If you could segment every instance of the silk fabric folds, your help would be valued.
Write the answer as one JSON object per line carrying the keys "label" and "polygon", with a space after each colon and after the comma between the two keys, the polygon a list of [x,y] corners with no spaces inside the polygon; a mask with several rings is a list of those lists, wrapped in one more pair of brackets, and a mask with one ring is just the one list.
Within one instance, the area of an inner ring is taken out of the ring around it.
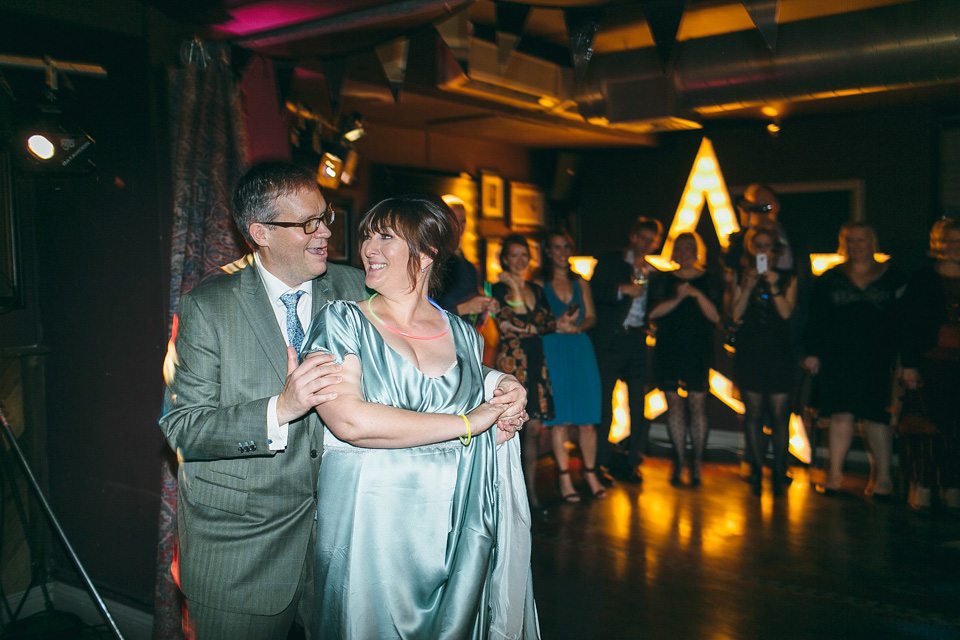
{"label": "silk fabric folds", "polygon": [[[530,567],[530,518],[521,469],[518,437],[496,447],[496,429],[490,429],[464,446],[457,440],[407,449],[372,449],[355,447],[338,440],[327,428],[318,482],[317,539],[313,638],[318,639],[403,638],[413,640],[438,638],[505,639],[539,638]],[[341,301],[328,303],[313,321],[302,350],[331,352],[340,364],[349,353],[360,357],[363,395],[366,401],[426,413],[465,414],[484,401],[480,360],[481,346],[478,334],[457,316],[447,314],[456,349],[456,361],[442,376],[428,377],[386,344],[355,303]]]}

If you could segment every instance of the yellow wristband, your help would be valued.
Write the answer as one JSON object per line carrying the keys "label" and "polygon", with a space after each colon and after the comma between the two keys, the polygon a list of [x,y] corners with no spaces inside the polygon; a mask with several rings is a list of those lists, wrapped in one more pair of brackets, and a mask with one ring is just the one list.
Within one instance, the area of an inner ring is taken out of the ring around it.
{"label": "yellow wristband", "polygon": [[463,414],[459,414],[463,420],[466,426],[466,437],[462,436],[459,436],[459,440],[460,440],[463,446],[467,446],[471,440],[472,432],[471,425],[469,419]]}

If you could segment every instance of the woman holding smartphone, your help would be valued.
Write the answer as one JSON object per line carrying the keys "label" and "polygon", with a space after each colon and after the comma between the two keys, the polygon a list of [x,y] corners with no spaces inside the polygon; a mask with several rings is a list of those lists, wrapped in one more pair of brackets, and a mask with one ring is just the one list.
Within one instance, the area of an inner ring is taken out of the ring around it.
{"label": "woman holding smartphone", "polygon": [[563,501],[577,504],[581,499],[573,486],[568,466],[569,460],[565,446],[568,425],[577,425],[578,441],[583,461],[583,476],[594,499],[606,498],[606,491],[598,479],[595,470],[597,447],[595,424],[599,423],[601,412],[601,387],[598,367],[591,340],[584,332],[596,323],[596,315],[590,288],[582,278],[571,270],[569,260],[573,250],[573,241],[565,231],[557,229],[547,232],[544,241],[544,264],[542,270],[543,286],[547,301],[557,321],[556,332],[543,336],[545,357],[553,389],[555,418],[544,423],[550,430],[553,452],[557,463],[559,488]]}
{"label": "woman holding smartphone", "polygon": [[789,321],[796,303],[797,281],[791,270],[775,268],[781,244],[773,230],[755,226],[747,232],[744,243],[746,250],[741,271],[733,285],[731,311],[732,320],[738,324],[733,374],[745,402],[744,427],[749,461],[752,467],[751,482],[753,493],[759,496],[762,491],[763,462],[768,446],[763,430],[765,415],[769,416],[773,448],[772,487],[774,496],[782,496],[786,483],[786,464],[789,445],[789,394],[792,387],[796,360],[793,352]]}

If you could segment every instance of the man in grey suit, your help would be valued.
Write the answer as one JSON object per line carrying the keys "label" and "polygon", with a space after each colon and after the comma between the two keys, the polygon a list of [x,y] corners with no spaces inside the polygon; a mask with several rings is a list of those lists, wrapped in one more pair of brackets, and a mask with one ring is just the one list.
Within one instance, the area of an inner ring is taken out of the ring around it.
{"label": "man in grey suit", "polygon": [[[182,297],[164,414],[159,423],[179,462],[178,513],[179,585],[186,600],[185,633],[200,639],[284,639],[297,618],[309,629],[311,594],[316,480],[321,459],[323,428],[313,407],[333,397],[329,388],[340,380],[331,356],[311,355],[298,364],[297,351],[310,320],[325,302],[338,299],[357,300],[365,297],[364,273],[351,267],[327,263],[327,247],[335,212],[326,203],[311,172],[286,163],[266,163],[251,168],[239,181],[233,196],[234,219],[255,253],[238,262],[237,271],[200,285]],[[488,376],[497,387],[495,402],[515,404],[502,428],[517,428],[526,394],[511,376]]]}

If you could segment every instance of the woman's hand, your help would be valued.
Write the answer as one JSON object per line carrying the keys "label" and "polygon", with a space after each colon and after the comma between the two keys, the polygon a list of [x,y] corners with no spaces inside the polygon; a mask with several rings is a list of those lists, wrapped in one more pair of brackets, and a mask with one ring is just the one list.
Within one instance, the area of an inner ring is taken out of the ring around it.
{"label": "woman's hand", "polygon": [[500,417],[506,410],[508,406],[500,405],[495,405],[485,402],[466,414],[466,416],[470,423],[472,436],[478,435],[489,429]]}
{"label": "woman's hand", "polygon": [[522,291],[524,283],[522,278],[504,270],[499,276],[499,281],[507,285],[515,293]]}
{"label": "woman's hand", "polygon": [[751,268],[745,271],[741,285],[742,288],[747,291],[751,291],[756,285],[759,279],[757,271]]}
{"label": "woman's hand", "polygon": [[768,270],[762,274],[762,278],[771,286],[776,284],[779,280],[779,273],[773,270]]}
{"label": "woman's hand", "polygon": [[701,291],[688,282],[684,282],[677,287],[677,297],[680,301],[687,297],[697,299],[703,295]]}

